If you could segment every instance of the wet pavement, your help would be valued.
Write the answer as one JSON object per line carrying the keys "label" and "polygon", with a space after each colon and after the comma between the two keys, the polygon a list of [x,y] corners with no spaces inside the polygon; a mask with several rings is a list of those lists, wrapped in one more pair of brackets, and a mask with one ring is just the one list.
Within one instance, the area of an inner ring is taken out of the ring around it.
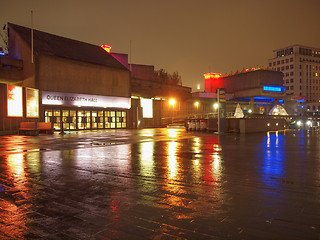
{"label": "wet pavement", "polygon": [[141,130],[117,130],[84,132],[35,136],[0,136],[0,239],[199,239],[320,239],[320,132],[296,131],[282,133],[237,135],[229,134],[220,136],[210,133],[187,132],[183,129],[145,129]]}

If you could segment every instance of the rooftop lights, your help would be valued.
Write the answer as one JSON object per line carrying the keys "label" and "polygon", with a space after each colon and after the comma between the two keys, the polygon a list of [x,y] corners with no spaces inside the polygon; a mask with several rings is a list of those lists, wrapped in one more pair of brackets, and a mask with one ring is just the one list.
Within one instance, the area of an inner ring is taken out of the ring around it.
{"label": "rooftop lights", "polygon": [[111,49],[112,47],[108,45],[101,45],[101,49],[102,47],[106,52],[110,53],[111,51]]}
{"label": "rooftop lights", "polygon": [[204,76],[205,79],[216,79],[221,78],[221,75],[223,74],[217,73],[213,73],[209,72],[211,73],[205,73]]}

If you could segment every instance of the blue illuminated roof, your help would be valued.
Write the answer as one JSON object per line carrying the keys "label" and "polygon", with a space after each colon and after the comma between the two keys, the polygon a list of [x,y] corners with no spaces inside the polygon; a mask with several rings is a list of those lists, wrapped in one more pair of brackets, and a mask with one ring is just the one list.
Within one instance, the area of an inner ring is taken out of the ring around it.
{"label": "blue illuminated roof", "polygon": [[285,90],[285,88],[284,87],[272,86],[263,86],[263,90],[265,91],[280,92],[284,92]]}

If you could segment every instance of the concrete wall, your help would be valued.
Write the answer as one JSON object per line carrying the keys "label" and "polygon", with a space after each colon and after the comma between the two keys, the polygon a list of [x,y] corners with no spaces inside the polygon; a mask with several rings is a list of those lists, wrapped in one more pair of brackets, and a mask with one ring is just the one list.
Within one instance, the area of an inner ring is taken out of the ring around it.
{"label": "concrete wall", "polygon": [[269,70],[255,70],[257,71],[252,71],[244,73],[241,73],[230,76],[225,77],[216,79],[211,79],[205,82],[206,86],[206,91],[211,88],[210,92],[216,92],[216,88],[226,88],[227,93],[232,93],[240,91],[260,88],[263,85],[282,86],[283,82],[283,73]]}
{"label": "concrete wall", "polygon": [[262,118],[258,118],[246,119],[244,117],[244,119],[240,119],[240,123],[239,125],[240,129],[240,133],[249,133],[260,132],[275,131],[280,130],[289,129],[289,125],[285,119],[277,119],[265,118],[267,119]]}
{"label": "concrete wall", "polygon": [[[21,37],[12,29],[10,29],[10,35],[8,45],[9,57],[13,57],[14,58],[23,60],[22,78],[23,82],[22,81],[22,86],[27,87],[36,88],[35,77],[35,65],[37,64],[33,64],[31,58],[31,52],[30,48],[25,41],[23,41]],[[36,61],[36,56],[34,56],[34,60]]]}
{"label": "concrete wall", "polygon": [[112,68],[100,65],[96,65],[53,56],[41,55],[39,58],[39,66],[37,70],[38,71],[37,86],[40,90],[51,91],[75,93],[110,96],[131,97],[130,86],[130,73],[129,71]]}

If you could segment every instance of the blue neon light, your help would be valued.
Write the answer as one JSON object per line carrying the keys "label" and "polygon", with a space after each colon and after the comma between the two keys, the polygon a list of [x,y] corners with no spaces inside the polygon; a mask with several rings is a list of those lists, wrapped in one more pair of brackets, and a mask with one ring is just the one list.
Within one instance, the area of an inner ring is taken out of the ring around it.
{"label": "blue neon light", "polygon": [[254,97],[254,100],[259,100],[272,101],[275,99],[270,97],[265,97],[257,96],[259,97]]}
{"label": "blue neon light", "polygon": [[279,100],[279,103],[283,104],[284,102],[284,100]]}
{"label": "blue neon light", "polygon": [[4,56],[6,54],[4,52],[0,52],[0,55]]}
{"label": "blue neon light", "polygon": [[285,90],[285,88],[284,87],[270,86],[263,86],[263,90],[266,91],[280,92],[284,92]]}

